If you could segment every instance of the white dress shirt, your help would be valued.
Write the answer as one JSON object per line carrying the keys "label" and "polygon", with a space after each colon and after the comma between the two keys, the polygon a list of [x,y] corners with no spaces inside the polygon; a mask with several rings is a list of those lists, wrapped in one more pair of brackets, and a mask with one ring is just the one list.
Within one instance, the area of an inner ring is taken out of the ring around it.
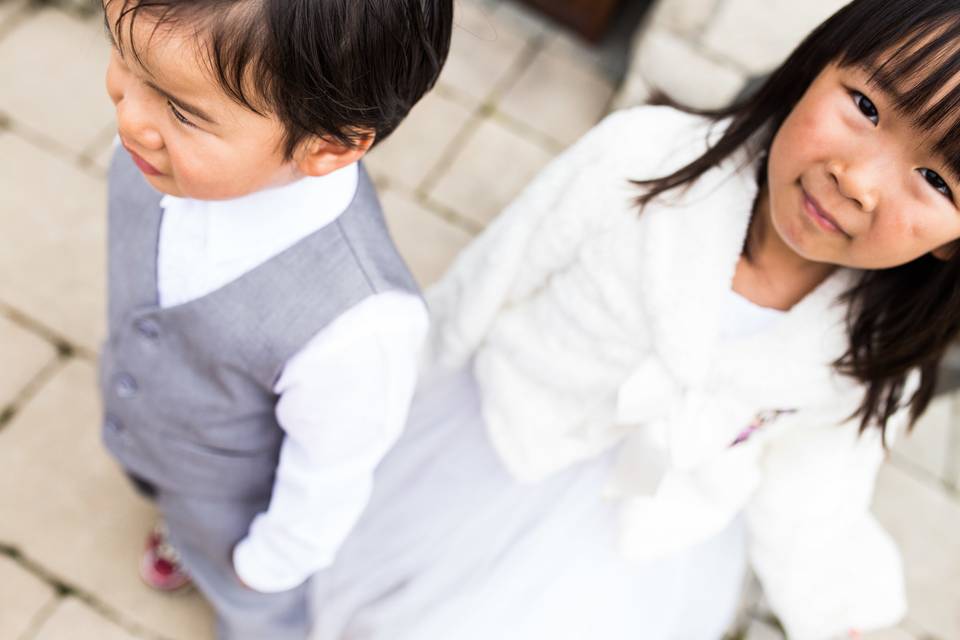
{"label": "white dress shirt", "polygon": [[[400,435],[415,385],[418,356],[429,324],[426,309],[420,298],[406,293],[390,292],[371,296],[339,316],[288,361],[274,389],[279,396],[275,414],[285,434],[269,509],[254,519],[247,537],[234,549],[234,566],[241,580],[258,591],[273,592],[293,588],[330,562],[369,500],[374,468]],[[158,297],[163,308],[197,299],[236,279],[336,219],[350,204],[357,188],[359,172],[356,163],[327,176],[304,178],[292,184],[225,201],[204,201],[164,196],[158,255]]]}

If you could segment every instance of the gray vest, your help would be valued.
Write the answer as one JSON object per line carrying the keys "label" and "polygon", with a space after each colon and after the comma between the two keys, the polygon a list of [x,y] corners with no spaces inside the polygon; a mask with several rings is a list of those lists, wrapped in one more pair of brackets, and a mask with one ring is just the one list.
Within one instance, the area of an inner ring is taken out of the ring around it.
{"label": "gray vest", "polygon": [[[109,335],[101,356],[100,382],[105,411],[103,434],[106,446],[129,472],[163,490],[213,498],[261,499],[271,492],[283,433],[275,418],[276,394],[272,391],[286,362],[341,313],[373,294],[393,290],[417,293],[417,286],[389,237],[376,194],[365,171],[361,170],[358,190],[348,209],[336,220],[241,277],[194,301],[163,309],[158,306],[156,265],[161,217],[160,194],[151,187],[121,147],[111,163],[109,185]],[[271,211],[263,211],[266,225]]]}

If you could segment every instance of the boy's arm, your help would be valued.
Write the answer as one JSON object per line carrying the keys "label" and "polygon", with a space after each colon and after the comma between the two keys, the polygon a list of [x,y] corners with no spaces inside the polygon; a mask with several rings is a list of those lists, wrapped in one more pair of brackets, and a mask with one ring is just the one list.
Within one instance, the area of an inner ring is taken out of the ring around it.
{"label": "boy's arm", "polygon": [[341,544],[358,519],[371,496],[374,469],[402,432],[416,380],[416,365],[429,322],[422,300],[409,294],[387,293],[373,296],[340,316],[288,362],[275,390],[280,396],[276,412],[285,434],[269,509],[254,519],[247,537],[236,546],[233,559],[236,572],[243,583],[260,592],[277,592],[297,587],[315,572],[331,564]]}

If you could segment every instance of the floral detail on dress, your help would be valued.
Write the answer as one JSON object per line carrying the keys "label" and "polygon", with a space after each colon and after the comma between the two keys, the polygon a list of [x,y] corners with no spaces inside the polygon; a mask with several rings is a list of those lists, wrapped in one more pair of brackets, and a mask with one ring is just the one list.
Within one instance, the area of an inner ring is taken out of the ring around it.
{"label": "floral detail on dress", "polygon": [[796,413],[797,409],[773,409],[759,412],[754,418],[752,422],[743,430],[729,446],[732,447],[741,444],[746,441],[757,431],[766,425],[774,421],[782,415]]}

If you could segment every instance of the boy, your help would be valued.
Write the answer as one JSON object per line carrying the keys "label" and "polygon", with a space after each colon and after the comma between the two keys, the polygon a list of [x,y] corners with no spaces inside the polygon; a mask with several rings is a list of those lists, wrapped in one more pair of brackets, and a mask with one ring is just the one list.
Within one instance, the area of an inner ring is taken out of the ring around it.
{"label": "boy", "polygon": [[109,334],[101,361],[105,443],[141,491],[155,500],[167,525],[151,534],[140,572],[150,585],[170,591],[193,581],[216,608],[220,639],[302,640],[309,630],[305,581],[330,562],[369,498],[374,467],[400,433],[414,385],[417,356],[426,331],[426,311],[411,277],[388,237],[376,196],[359,160],[373,144],[384,139],[435,82],[449,49],[453,0],[105,0],[105,21],[113,46],[106,87],[116,107],[120,144],[109,170]]}

